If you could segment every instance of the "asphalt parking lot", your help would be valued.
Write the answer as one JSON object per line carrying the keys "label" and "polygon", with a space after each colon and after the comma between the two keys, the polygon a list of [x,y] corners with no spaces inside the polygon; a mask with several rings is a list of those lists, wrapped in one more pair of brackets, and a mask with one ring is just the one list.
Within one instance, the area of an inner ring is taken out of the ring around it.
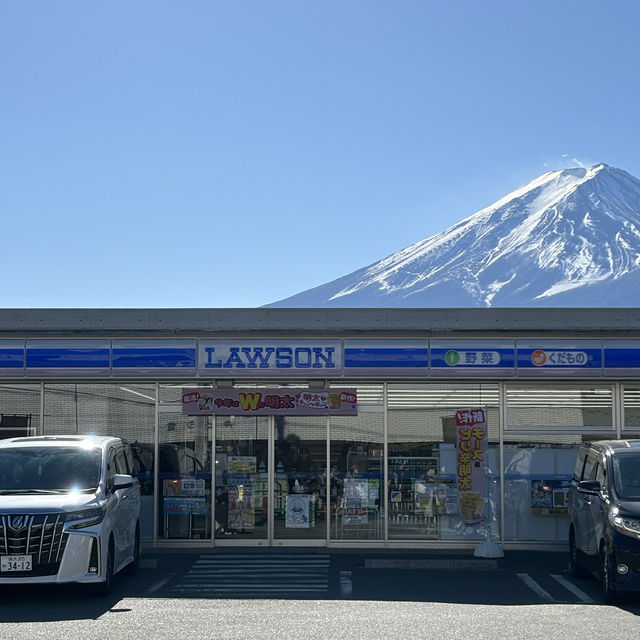
{"label": "asphalt parking lot", "polygon": [[[146,576],[144,587],[146,595],[160,597],[221,598],[263,598],[393,600],[512,605],[555,603],[595,604],[604,602],[596,579],[575,579],[568,571],[567,552],[533,551],[507,551],[502,559],[475,558],[471,551],[451,553],[444,552],[369,550],[243,550],[235,549],[200,553],[182,553],[174,551],[153,551],[144,555],[142,575]],[[630,605],[634,606],[634,598],[629,598]]]}

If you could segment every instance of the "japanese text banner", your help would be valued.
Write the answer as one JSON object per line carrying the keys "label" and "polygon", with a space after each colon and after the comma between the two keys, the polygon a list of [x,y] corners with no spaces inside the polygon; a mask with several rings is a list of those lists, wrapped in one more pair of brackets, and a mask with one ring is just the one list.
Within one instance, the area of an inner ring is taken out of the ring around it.
{"label": "japanese text banner", "polygon": [[356,389],[317,390],[288,388],[232,389],[193,388],[184,390],[182,397],[183,414],[190,415],[296,415],[300,416],[325,415],[357,415],[357,394]]}
{"label": "japanese text banner", "polygon": [[483,524],[486,520],[485,507],[486,483],[485,467],[488,441],[486,412],[484,408],[459,409],[456,413],[457,452],[457,477],[460,513],[464,522],[469,525],[476,525]]}

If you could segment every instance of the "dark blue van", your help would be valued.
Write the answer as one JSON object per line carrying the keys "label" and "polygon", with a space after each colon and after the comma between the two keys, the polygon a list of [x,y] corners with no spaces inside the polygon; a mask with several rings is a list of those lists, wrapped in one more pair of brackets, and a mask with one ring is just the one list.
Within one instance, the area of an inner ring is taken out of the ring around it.
{"label": "dark blue van", "polygon": [[640,591],[640,440],[586,442],[580,447],[569,493],[570,530],[569,535],[571,572],[575,577],[582,577],[591,574],[601,579],[605,601],[614,602],[619,594],[632,591]]}

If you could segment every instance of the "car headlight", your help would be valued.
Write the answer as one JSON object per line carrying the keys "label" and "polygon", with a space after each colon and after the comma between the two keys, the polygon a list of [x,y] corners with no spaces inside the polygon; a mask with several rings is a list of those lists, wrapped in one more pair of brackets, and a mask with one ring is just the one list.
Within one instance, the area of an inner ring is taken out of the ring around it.
{"label": "car headlight", "polygon": [[623,516],[619,514],[610,514],[610,521],[615,528],[622,533],[640,538],[640,519],[632,517]]}
{"label": "car headlight", "polygon": [[66,521],[76,523],[69,526],[70,529],[79,529],[88,527],[100,523],[104,518],[106,511],[106,504],[101,507],[99,507],[73,512],[67,513]]}

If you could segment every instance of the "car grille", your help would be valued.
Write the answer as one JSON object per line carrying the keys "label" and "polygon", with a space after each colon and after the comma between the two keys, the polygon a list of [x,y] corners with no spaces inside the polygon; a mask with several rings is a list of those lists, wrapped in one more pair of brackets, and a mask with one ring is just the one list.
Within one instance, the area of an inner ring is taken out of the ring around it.
{"label": "car grille", "polygon": [[65,514],[40,514],[34,515],[22,514],[0,515],[0,555],[32,555],[33,569],[28,572],[14,572],[5,575],[13,577],[52,575],[57,573],[67,541],[68,535],[62,531],[65,520]]}

